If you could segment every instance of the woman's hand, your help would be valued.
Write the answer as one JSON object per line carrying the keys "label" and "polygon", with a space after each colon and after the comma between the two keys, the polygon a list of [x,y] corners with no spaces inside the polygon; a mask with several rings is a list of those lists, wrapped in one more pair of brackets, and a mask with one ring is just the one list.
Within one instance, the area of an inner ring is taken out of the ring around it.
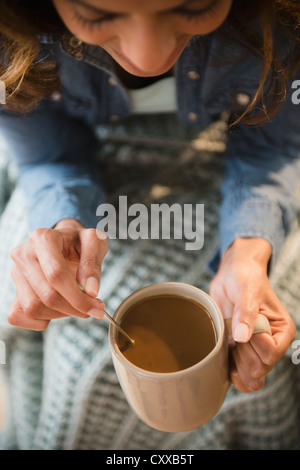
{"label": "woman's hand", "polygon": [[[102,262],[107,252],[108,246],[107,238],[94,229],[86,229],[77,221],[73,219],[66,219],[59,222],[54,229],[36,229],[25,243],[14,248],[11,253],[14,264],[11,273],[16,286],[16,296],[8,314],[8,322],[15,326],[38,331],[45,330],[52,319],[69,316],[84,318],[93,317],[102,318],[103,314],[104,303],[99,299],[94,298],[98,295]],[[78,283],[82,286],[85,292],[80,289]]]}
{"label": "woman's hand", "polygon": [[[237,239],[226,252],[223,257],[217,274],[211,284],[210,294],[220,307],[224,318],[232,317],[232,331],[235,344],[232,350],[232,364],[230,373],[232,382],[238,390],[244,393],[259,390],[263,385],[267,374],[286,352],[295,334],[295,327],[288,313],[276,295],[271,286],[267,274],[267,267],[271,254],[271,246],[265,239]],[[269,320],[272,332],[272,336],[265,333],[255,335],[251,338],[258,312],[264,314]]]}

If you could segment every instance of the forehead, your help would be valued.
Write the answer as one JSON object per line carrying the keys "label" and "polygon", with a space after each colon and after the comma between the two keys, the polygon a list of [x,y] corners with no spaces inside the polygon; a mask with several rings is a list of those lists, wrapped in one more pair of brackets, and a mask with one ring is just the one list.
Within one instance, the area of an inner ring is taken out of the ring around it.
{"label": "forehead", "polygon": [[171,9],[194,2],[198,3],[199,7],[204,6],[204,7],[210,2],[207,0],[124,0],[73,0],[73,4],[79,4],[89,6],[97,9],[110,11],[111,12],[120,12],[124,13],[131,12],[149,13],[167,10]]}

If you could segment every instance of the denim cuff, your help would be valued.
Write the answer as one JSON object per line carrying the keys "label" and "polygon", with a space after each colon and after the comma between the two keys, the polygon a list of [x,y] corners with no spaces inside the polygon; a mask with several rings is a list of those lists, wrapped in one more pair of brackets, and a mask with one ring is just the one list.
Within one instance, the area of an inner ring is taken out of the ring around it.
{"label": "denim cuff", "polygon": [[45,195],[41,194],[39,201],[35,201],[29,209],[28,222],[30,231],[40,228],[53,228],[61,219],[71,218],[75,219],[82,223],[87,228],[95,228],[100,218],[95,216],[98,205],[106,201],[106,194],[100,185],[90,184],[87,186],[75,186],[65,184],[45,193]]}
{"label": "denim cuff", "polygon": [[220,226],[220,244],[218,249],[208,263],[207,268],[213,275],[217,272],[222,257],[225,252],[237,238],[261,238],[265,239],[271,244],[272,252],[268,267],[268,274],[272,271],[275,265],[285,238],[282,220],[282,213],[279,207],[271,201],[256,198],[243,202],[239,208],[233,211],[228,214],[224,213],[221,215]]}

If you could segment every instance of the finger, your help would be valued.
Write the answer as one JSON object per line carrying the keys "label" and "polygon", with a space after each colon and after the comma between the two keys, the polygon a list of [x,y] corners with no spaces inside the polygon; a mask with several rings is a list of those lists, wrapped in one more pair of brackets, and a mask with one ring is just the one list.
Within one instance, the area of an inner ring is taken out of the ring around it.
{"label": "finger", "polygon": [[230,378],[232,383],[235,387],[238,390],[242,393],[249,393],[249,391],[245,385],[242,381],[240,376],[237,370],[235,362],[233,356],[233,348],[230,348],[229,363],[230,368],[229,371]]}
{"label": "finger", "polygon": [[249,387],[249,383],[248,379],[241,375],[236,369],[232,369],[230,372],[230,378],[232,383],[235,387],[239,391],[244,394],[254,392],[260,390],[263,386],[265,382],[265,378],[257,379],[252,379],[250,386]]}
{"label": "finger", "polygon": [[[25,261],[22,257],[19,260],[19,265],[23,269],[19,269],[16,265],[12,268],[11,273],[16,285],[18,297],[23,309],[25,308],[22,302],[29,298],[29,299],[34,298],[34,304],[38,305],[38,299],[40,299],[41,303],[51,311],[56,312],[54,316],[48,318],[58,318],[58,312],[64,315],[60,316],[70,315],[82,318],[87,318],[87,315],[75,310],[52,286],[50,286],[44,274],[36,257],[32,255],[28,254]],[[31,290],[29,287],[30,284]]]}
{"label": "finger", "polygon": [[[236,347],[234,349],[234,354],[238,355],[239,361],[239,367],[243,368],[251,377],[256,378],[261,378],[265,376],[271,370],[273,365],[269,365],[265,364],[252,346],[251,342],[249,343],[236,343]],[[268,336],[267,334],[263,336]]]}
{"label": "finger", "polygon": [[260,378],[253,377],[245,367],[240,355],[238,348],[233,348],[232,354],[235,366],[231,370],[230,375],[233,383],[236,388],[243,393],[248,393],[260,390],[263,386],[265,381],[265,376],[259,377]]}
{"label": "finger", "polygon": [[259,296],[255,297],[255,291],[251,292],[247,291],[244,292],[242,297],[238,297],[234,307],[232,319],[232,332],[234,341],[242,343],[245,343],[249,341],[253,333],[258,313],[259,313]]}
{"label": "finger", "polygon": [[15,298],[10,307],[7,318],[8,322],[13,326],[15,326],[36,331],[41,331],[45,330],[48,326],[50,322],[47,320],[34,319],[26,316],[17,298]]}
{"label": "finger", "polygon": [[94,297],[98,295],[100,283],[102,263],[108,248],[108,243],[107,239],[99,239],[96,230],[92,229],[87,229],[80,232],[80,259],[77,274],[77,280],[79,283],[88,294]]}
{"label": "finger", "polygon": [[15,282],[16,288],[17,297],[19,304],[23,311],[23,315],[31,319],[50,320],[59,318],[66,317],[63,313],[56,311],[45,306],[42,302],[38,297],[26,279],[18,268],[14,267],[11,271],[11,274]]}
{"label": "finger", "polygon": [[61,241],[60,237],[62,236],[59,231],[54,230],[50,231],[46,231],[35,245],[35,251],[42,270],[49,284],[63,296],[66,300],[75,310],[88,314],[89,310],[97,309],[99,313],[103,312],[104,303],[87,295],[79,289],[76,279],[67,262],[62,254]]}
{"label": "finger", "polygon": [[295,325],[288,312],[277,297],[274,292],[272,300],[260,310],[268,318],[272,331],[272,336],[267,336],[263,342],[259,340],[260,335],[254,335],[251,341],[259,356],[263,358],[264,363],[269,364],[273,364],[276,362],[285,354],[294,338],[295,334]]}
{"label": "finger", "polygon": [[290,334],[285,331],[275,333],[273,336],[265,334],[254,335],[251,339],[251,344],[253,348],[265,364],[272,366],[281,359],[281,358],[286,352],[294,336],[293,334]]}

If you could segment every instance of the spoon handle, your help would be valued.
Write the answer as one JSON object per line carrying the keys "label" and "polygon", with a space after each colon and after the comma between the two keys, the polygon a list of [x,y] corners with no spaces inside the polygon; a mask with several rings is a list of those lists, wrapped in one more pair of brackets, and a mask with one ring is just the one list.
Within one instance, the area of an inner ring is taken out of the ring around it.
{"label": "spoon handle", "polygon": [[125,329],[121,328],[119,324],[108,314],[106,310],[103,310],[104,313],[108,320],[118,329],[120,333],[124,335],[131,344],[132,346],[134,343],[134,342],[124,330]]}
{"label": "spoon handle", "polygon": [[[117,328],[119,332],[125,336],[132,346],[134,343],[134,342],[124,330],[125,329],[121,328],[119,324],[113,319],[111,315],[110,316],[106,310],[103,310],[104,313],[108,320]],[[86,293],[83,287],[78,283],[77,284],[81,291],[85,292]]]}

